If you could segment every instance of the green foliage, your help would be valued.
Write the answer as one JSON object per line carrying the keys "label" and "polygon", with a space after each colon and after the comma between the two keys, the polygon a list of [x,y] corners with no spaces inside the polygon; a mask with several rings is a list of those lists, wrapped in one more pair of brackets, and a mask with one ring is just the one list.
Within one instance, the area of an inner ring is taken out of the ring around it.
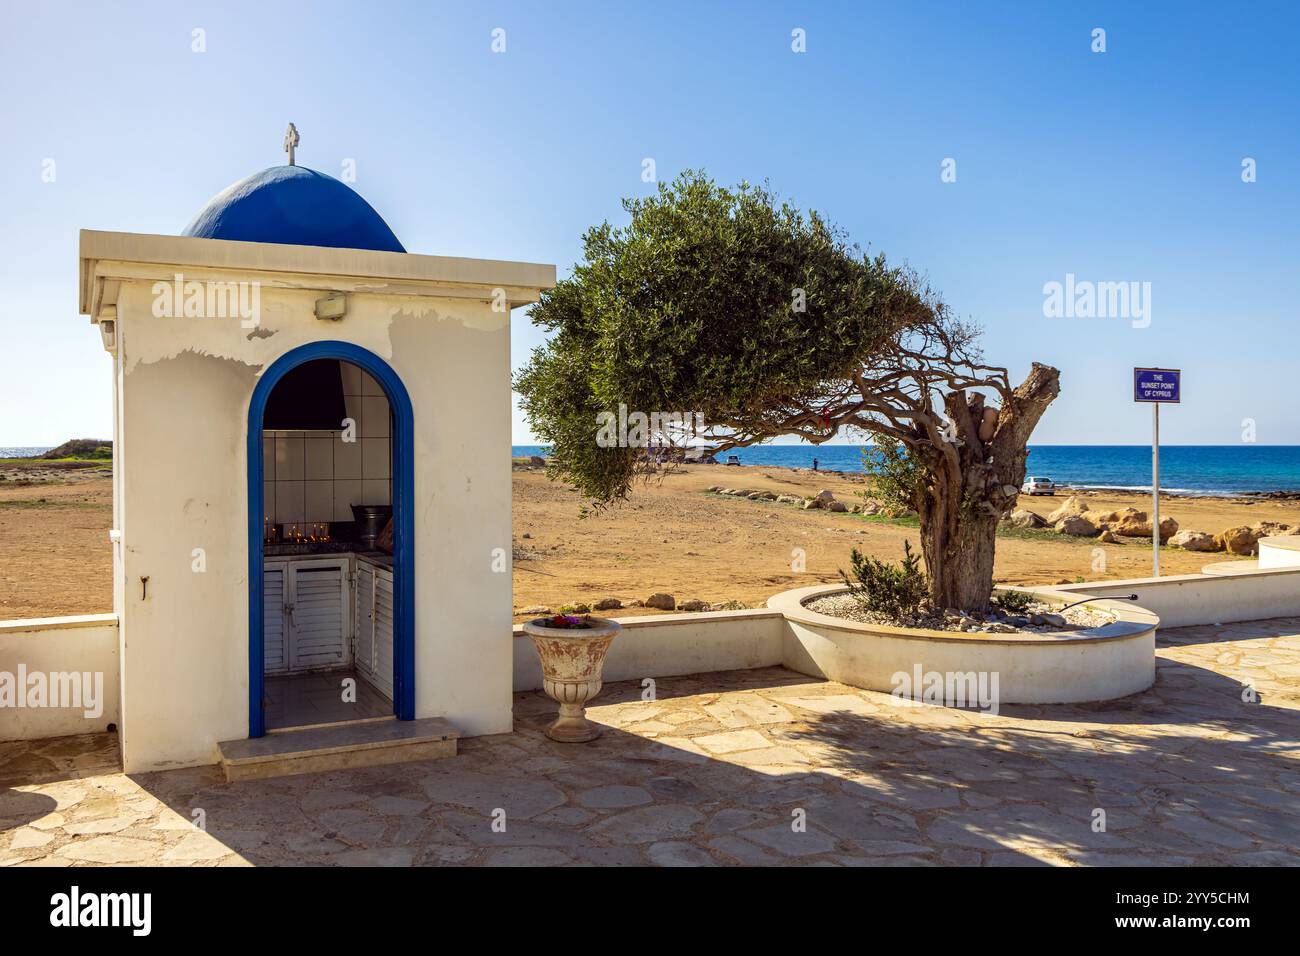
{"label": "green foliage", "polygon": [[111,441],[91,439],[72,439],[49,451],[39,456],[40,459],[54,460],[65,459],[83,459],[98,460],[111,459],[112,455]]}
{"label": "green foliage", "polygon": [[743,184],[733,189],[721,188],[700,172],[686,172],[651,196],[622,202],[631,220],[623,228],[604,223],[585,233],[583,260],[531,309],[531,320],[552,335],[516,377],[514,385],[538,442],[552,446],[551,475],[568,479],[599,505],[628,495],[643,449],[599,446],[596,441],[598,413],[616,412],[621,402],[631,411],[699,413],[706,424],[744,435],[769,437],[791,431],[790,416],[824,407],[828,390],[842,391],[847,379],[900,330],[929,316],[932,308],[912,275],[847,244],[842,234],[815,212],[806,213],[780,202],[764,188]]}
{"label": "green foliage", "polygon": [[873,478],[872,495],[893,511],[900,514],[913,510],[917,510],[926,493],[927,483],[927,472],[920,460],[913,456],[909,456],[902,442],[888,435],[879,434],[873,437],[873,445],[862,449],[861,455],[864,469]]}
{"label": "green foliage", "polygon": [[1032,599],[1027,592],[1002,590],[996,592],[993,599],[1001,611],[1009,614],[1022,615],[1028,612]]}
{"label": "green foliage", "polygon": [[920,556],[912,552],[909,542],[904,542],[905,555],[902,563],[897,565],[861,554],[856,548],[851,551],[850,559],[853,579],[841,569],[840,574],[850,593],[866,610],[896,618],[914,616],[920,612],[928,599],[929,585],[926,575],[920,568]]}

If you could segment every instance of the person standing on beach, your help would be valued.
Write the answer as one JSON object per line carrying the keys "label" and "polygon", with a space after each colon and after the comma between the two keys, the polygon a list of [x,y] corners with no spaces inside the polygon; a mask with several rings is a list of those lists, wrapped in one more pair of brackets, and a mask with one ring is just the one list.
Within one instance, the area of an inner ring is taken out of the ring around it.
{"label": "person standing on beach", "polygon": [[818,470],[819,461],[815,456],[812,461],[812,469],[814,472]]}

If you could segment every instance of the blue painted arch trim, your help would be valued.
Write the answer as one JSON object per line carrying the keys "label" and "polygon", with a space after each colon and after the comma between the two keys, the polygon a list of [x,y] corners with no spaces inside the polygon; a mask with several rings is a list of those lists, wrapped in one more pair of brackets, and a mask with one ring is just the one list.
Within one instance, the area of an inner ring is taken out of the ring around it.
{"label": "blue painted arch trim", "polygon": [[247,435],[248,479],[249,611],[249,737],[265,735],[263,598],[264,558],[262,547],[264,504],[262,448],[263,416],[272,390],[288,371],[310,361],[327,358],[347,361],[367,371],[383,387],[392,415],[392,495],[394,538],[394,714],[398,719],[411,720],[415,717],[414,675],[415,659],[414,622],[414,492],[413,409],[407,392],[396,372],[377,355],[355,344],[339,341],[319,341],[299,347],[280,357],[264,372],[254,390],[249,407]]}

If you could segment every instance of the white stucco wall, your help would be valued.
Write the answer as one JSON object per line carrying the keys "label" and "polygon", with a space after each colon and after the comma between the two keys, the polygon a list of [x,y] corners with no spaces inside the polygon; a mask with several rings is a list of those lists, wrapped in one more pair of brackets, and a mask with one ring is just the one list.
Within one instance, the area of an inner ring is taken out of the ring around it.
{"label": "white stucco wall", "polygon": [[1254,561],[1221,562],[1207,566],[1207,573],[1097,582],[1057,586],[1051,589],[1072,600],[1091,595],[1102,597],[1137,595],[1136,605],[1157,615],[1163,628],[1249,621],[1277,617],[1300,616],[1300,567],[1260,569]]}
{"label": "white stucco wall", "polygon": [[18,675],[21,669],[27,674],[90,674],[95,689],[99,713],[87,715],[87,707],[0,707],[0,741],[45,738],[104,731],[119,720],[119,671],[117,618],[110,614],[0,621],[0,674]]}
{"label": "white stucco wall", "polygon": [[[839,585],[818,585],[784,592],[769,599],[769,607],[782,612],[788,624],[783,664],[793,670],[871,690],[890,692],[897,686],[895,676],[926,672],[997,675],[1000,703],[1067,703],[1115,699],[1147,689],[1154,681],[1156,616],[1141,607],[1105,601],[1099,605],[1116,614],[1119,619],[1102,627],[1070,632],[1002,635],[900,628],[853,622],[812,611],[802,603],[808,599],[845,590]],[[1036,595],[1053,602],[1061,599],[1055,589],[1035,589]]]}
{"label": "white stucco wall", "polygon": [[1261,538],[1258,542],[1258,565],[1259,569],[1288,568],[1300,566],[1300,536],[1294,535]]}
{"label": "white stucco wall", "polygon": [[[785,620],[779,612],[763,609],[692,613],[663,616],[616,618],[624,627],[609,649],[603,672],[604,681],[634,680],[774,666],[782,663]],[[512,632],[515,691],[535,690],[542,688],[542,665],[530,639],[517,624]]]}
{"label": "white stucco wall", "polygon": [[[509,316],[480,299],[351,292],[347,316],[341,322],[322,322],[312,314],[319,289],[261,287],[261,327],[250,332],[235,319],[153,317],[153,279],[123,280],[116,301],[122,388],[118,450],[122,544],[122,750],[128,772],[214,762],[217,742],[248,734],[247,410],[259,374],[278,357],[301,345],[329,338],[365,347],[389,363],[404,382],[414,409],[416,716],[447,716],[466,736],[510,730],[511,650],[499,637],[510,627],[511,574],[491,572],[493,548],[510,549],[510,465]],[[207,571],[191,570],[194,548],[205,549]]]}

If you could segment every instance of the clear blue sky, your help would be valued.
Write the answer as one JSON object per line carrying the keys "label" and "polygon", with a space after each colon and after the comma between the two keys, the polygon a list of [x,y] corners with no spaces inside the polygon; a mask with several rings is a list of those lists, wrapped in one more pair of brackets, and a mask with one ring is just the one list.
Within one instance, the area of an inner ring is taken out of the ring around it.
{"label": "clear blue sky", "polygon": [[[863,243],[924,270],[958,310],[984,325],[987,356],[1020,377],[1034,358],[1062,368],[1063,391],[1035,438],[1050,443],[1138,443],[1149,439],[1149,414],[1129,400],[1132,365],[1183,367],[1185,402],[1162,418],[1167,442],[1235,444],[1249,416],[1262,444],[1300,443],[1300,268],[1300,61],[1298,4],[1048,3],[410,3],[34,4],[6,0],[0,43],[4,149],[0,151],[0,332],[0,445],[51,444],[72,436],[111,435],[109,360],[76,302],[78,228],[176,234],[212,194],[255,170],[282,163],[281,136],[289,119],[302,131],[298,163],[338,176],[345,157],[357,160],[357,189],[381,212],[411,252],[555,262],[565,274],[578,254],[582,230],[605,217],[621,222],[620,196],[645,194],[640,163],[653,156],[661,179],[698,166],[724,182],[767,179],[787,199],[822,210]],[[1044,318],[1042,286],[1069,273],[1086,280],[1151,282],[1151,326],[1140,330],[1124,319]],[[516,366],[540,339],[520,310],[512,328]],[[1107,53],[1090,52],[1092,28],[1107,30]],[[1258,182],[1241,182],[1242,158],[1257,159]],[[944,158],[957,160],[957,183],[939,181]],[[790,51],[793,28],[806,29],[807,53]],[[506,53],[491,53],[491,30],[506,29]],[[206,30],[207,53],[191,53],[193,29]],[[44,159],[56,160],[56,182],[41,181]],[[517,416],[515,442],[531,439]]]}

